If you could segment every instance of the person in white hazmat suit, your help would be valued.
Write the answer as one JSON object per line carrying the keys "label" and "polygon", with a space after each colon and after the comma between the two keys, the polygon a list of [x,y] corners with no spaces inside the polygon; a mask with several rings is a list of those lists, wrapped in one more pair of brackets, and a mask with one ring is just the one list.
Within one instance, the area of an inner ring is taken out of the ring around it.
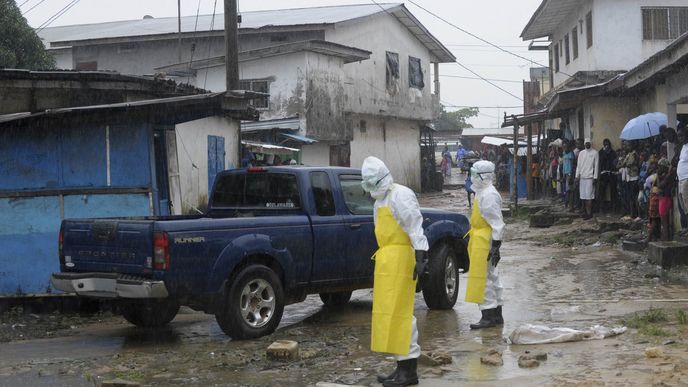
{"label": "person in white hazmat suit", "polygon": [[468,249],[470,265],[466,295],[466,301],[479,304],[482,317],[478,323],[469,325],[471,329],[488,328],[503,324],[502,309],[503,302],[502,295],[502,286],[498,274],[497,265],[501,259],[500,248],[505,226],[501,210],[501,196],[494,186],[495,176],[495,165],[489,161],[482,160],[475,163],[471,169],[472,188],[476,193],[475,200],[470,221],[471,228]]}
{"label": "person in white hazmat suit", "polygon": [[378,381],[387,387],[414,385],[418,383],[417,368],[417,360],[421,353],[418,343],[418,332],[416,320],[413,314],[417,278],[422,275],[425,266],[428,243],[422,227],[423,219],[415,193],[411,189],[395,183],[388,169],[382,161],[374,157],[369,157],[364,160],[362,167],[362,188],[375,199],[374,210],[375,234],[378,245],[378,249],[373,258],[375,263],[371,336],[371,350],[375,352],[389,353],[395,355],[397,366],[394,372],[388,375],[378,376]]}

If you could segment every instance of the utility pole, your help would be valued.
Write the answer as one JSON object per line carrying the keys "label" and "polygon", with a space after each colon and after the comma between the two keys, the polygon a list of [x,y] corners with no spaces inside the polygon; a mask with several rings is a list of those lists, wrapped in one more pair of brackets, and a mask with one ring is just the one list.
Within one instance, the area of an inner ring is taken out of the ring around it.
{"label": "utility pole", "polygon": [[[224,0],[224,19],[225,41],[226,85],[226,100],[228,103],[230,96],[230,91],[239,89],[238,47],[238,27],[237,0]],[[237,150],[237,162],[240,163],[242,155],[241,124],[237,129],[237,144],[235,149]]]}
{"label": "utility pole", "polygon": [[[519,125],[518,121],[514,115],[512,115],[512,119],[514,123],[513,142],[513,147],[514,151],[513,156],[513,170],[512,191],[511,198],[514,212],[514,216],[518,214],[518,161],[519,163],[518,154],[518,139]],[[506,121],[506,111],[504,114]]]}
{"label": "utility pole", "polygon": [[238,31],[237,0],[224,0],[225,47],[226,69],[226,89],[229,93],[230,90],[237,90],[239,86],[238,53]]}
{"label": "utility pole", "polygon": [[178,0],[178,53],[178,63],[182,63],[182,41],[181,20],[181,0]]}

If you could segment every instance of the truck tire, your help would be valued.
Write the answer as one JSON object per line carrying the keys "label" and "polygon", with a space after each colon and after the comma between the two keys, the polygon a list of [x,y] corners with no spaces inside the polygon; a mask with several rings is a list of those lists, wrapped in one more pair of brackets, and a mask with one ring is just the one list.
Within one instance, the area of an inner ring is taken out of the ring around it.
{"label": "truck tire", "polygon": [[423,296],[427,306],[431,309],[452,309],[456,302],[458,297],[459,287],[459,260],[453,248],[446,243],[442,243],[431,250],[428,265],[428,270],[423,279]]}
{"label": "truck tire", "polygon": [[285,301],[283,288],[280,280],[274,271],[264,265],[250,265],[240,271],[225,291],[225,297],[222,309],[215,317],[222,331],[232,338],[237,340],[258,338],[272,333],[277,328],[283,313]]}
{"label": "truck tire", "polygon": [[332,307],[342,306],[347,304],[350,300],[352,295],[351,291],[347,292],[319,293],[319,295],[321,300],[325,306]]}
{"label": "truck tire", "polygon": [[174,300],[168,300],[138,300],[126,301],[121,305],[122,309],[121,311],[124,318],[129,322],[139,327],[149,328],[156,327],[160,327],[165,325],[172,321],[178,313],[180,306],[178,302]]}

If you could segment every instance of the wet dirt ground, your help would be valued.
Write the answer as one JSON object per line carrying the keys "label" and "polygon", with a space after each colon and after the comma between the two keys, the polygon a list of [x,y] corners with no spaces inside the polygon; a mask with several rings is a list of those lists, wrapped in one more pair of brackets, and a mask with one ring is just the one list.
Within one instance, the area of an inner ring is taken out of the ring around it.
{"label": "wet dirt ground", "polygon": [[[576,220],[571,224],[544,229],[528,229],[527,218],[509,221],[499,267],[505,289],[504,327],[471,332],[468,325],[480,319],[477,306],[460,301],[465,293],[465,276],[461,277],[460,299],[451,311],[428,311],[421,294],[417,295],[415,309],[423,351],[441,352],[451,355],[452,363],[440,366],[423,363],[419,366],[420,386],[472,386],[595,385],[688,385],[688,342],[685,334],[688,330],[685,319],[677,318],[688,302],[686,275],[680,272],[666,273],[647,263],[643,255],[621,251],[615,243],[599,242],[593,223]],[[249,386],[310,386],[321,382],[376,386],[375,375],[393,369],[394,359],[369,351],[371,307],[371,290],[356,291],[347,307],[325,309],[317,296],[310,296],[304,303],[287,306],[280,328],[271,336],[249,341],[232,341],[223,334],[213,317],[186,309],[165,329],[149,331],[130,326],[119,316],[104,315],[58,327],[47,337],[37,338],[27,337],[0,344],[0,386],[98,386],[104,381],[117,378],[146,385]],[[622,335],[602,340],[528,346],[507,344],[505,338],[521,324],[528,323],[583,329],[599,324],[616,327],[649,310],[661,310],[667,318],[658,329],[632,328]],[[464,190],[421,195],[421,205],[469,213]],[[298,341],[302,360],[287,363],[268,360],[265,355],[266,346],[279,339]],[[526,351],[545,351],[549,357],[536,368],[520,368],[517,358]],[[585,228],[591,230],[588,238],[573,245],[552,242]],[[491,348],[503,352],[503,366],[484,365],[480,360]],[[664,355],[648,359],[645,348],[660,346]],[[22,329],[5,324],[0,329]]]}

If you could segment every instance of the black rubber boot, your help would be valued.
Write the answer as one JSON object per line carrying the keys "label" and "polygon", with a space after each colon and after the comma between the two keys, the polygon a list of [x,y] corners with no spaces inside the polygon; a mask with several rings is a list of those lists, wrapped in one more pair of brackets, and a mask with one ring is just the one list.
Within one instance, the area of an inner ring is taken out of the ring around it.
{"label": "black rubber boot", "polygon": [[399,361],[397,371],[393,379],[386,380],[382,382],[384,387],[400,387],[418,384],[417,367],[417,359],[408,359],[410,360]]}
{"label": "black rubber boot", "polygon": [[504,322],[502,314],[502,306],[500,305],[495,309],[494,320],[497,325],[502,325],[505,323]]}
{"label": "black rubber boot", "polygon": [[400,362],[397,362],[397,368],[392,372],[388,375],[379,375],[377,376],[377,380],[379,383],[383,383],[387,381],[393,380],[399,370],[400,366],[399,365]]}
{"label": "black rubber boot", "polygon": [[495,318],[494,317],[496,313],[496,308],[490,309],[481,310],[482,317],[478,323],[474,324],[470,324],[470,329],[478,329],[494,327],[496,326]]}

